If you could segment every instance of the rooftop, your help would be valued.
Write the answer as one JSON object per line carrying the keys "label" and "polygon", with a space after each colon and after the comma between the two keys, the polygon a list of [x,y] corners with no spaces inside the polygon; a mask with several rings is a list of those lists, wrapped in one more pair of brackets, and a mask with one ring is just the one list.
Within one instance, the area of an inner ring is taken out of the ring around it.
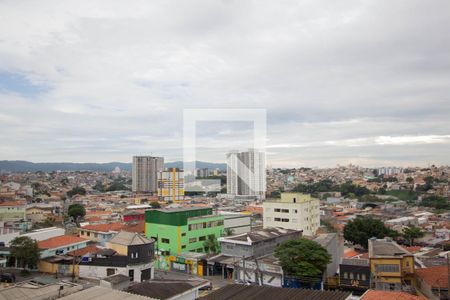
{"label": "rooftop", "polygon": [[301,231],[289,229],[285,229],[277,227],[270,228],[266,228],[261,230],[255,231],[250,232],[237,235],[228,237],[222,237],[217,240],[225,242],[231,242],[242,243],[250,245],[253,243],[266,240],[272,239],[277,237],[295,233],[301,233]]}
{"label": "rooftop", "polygon": [[139,234],[134,232],[121,231],[108,242],[111,243],[129,246],[130,245],[140,245],[152,243],[154,241],[144,237]]}
{"label": "rooftop", "polygon": [[57,298],[60,287],[63,286],[62,294],[69,294],[73,293],[82,289],[82,286],[74,283],[63,281],[57,282],[53,278],[53,281],[48,280],[44,280],[42,277],[42,280],[38,279],[27,281],[21,282],[13,286],[6,288],[0,290],[0,300],[14,300],[18,299],[25,300],[40,299],[44,299]]}
{"label": "rooftop", "polygon": [[429,286],[433,287],[438,288],[448,289],[448,281],[449,277],[448,272],[448,267],[446,266],[434,266],[432,267],[424,268],[420,269],[416,269],[416,276],[426,282]]}
{"label": "rooftop", "polygon": [[121,291],[98,286],[95,286],[76,293],[70,295],[65,297],[59,298],[61,300],[77,300],[81,299],[86,300],[153,300],[157,300],[156,299],[128,293]]}
{"label": "rooftop", "polygon": [[387,291],[373,290],[369,290],[359,299],[364,300],[377,300],[381,299],[388,300],[426,300],[426,298],[413,295],[406,292],[398,291]]}
{"label": "rooftop", "polygon": [[128,288],[128,292],[144,296],[163,300],[164,299],[169,299],[177,295],[185,292],[190,290],[194,288],[200,288],[198,287],[209,285],[209,281],[191,280],[153,280],[151,281],[143,282],[133,285]]}
{"label": "rooftop", "polygon": [[60,235],[62,236],[58,236],[44,240],[38,242],[38,247],[41,249],[48,249],[57,248],[68,245],[75,244],[88,241],[88,240],[76,236],[68,235]]}
{"label": "rooftop", "polygon": [[117,232],[121,230],[126,225],[123,223],[116,222],[118,223],[97,224],[82,226],[81,229],[86,230],[102,232],[108,232],[113,231]]}
{"label": "rooftop", "polygon": [[369,256],[370,258],[377,257],[394,256],[399,257],[407,255],[413,255],[408,251],[400,246],[394,241],[389,238],[381,239],[372,238],[368,240]]}
{"label": "rooftop", "polygon": [[188,206],[190,207],[186,207],[168,208],[164,208],[156,209],[157,211],[166,212],[164,213],[180,212],[196,210],[199,210],[211,208],[212,207],[200,207]]}
{"label": "rooftop", "polygon": [[199,298],[201,300],[239,300],[243,299],[250,300],[271,300],[275,299],[280,300],[293,300],[297,299],[302,300],[306,299],[311,300],[342,300],[349,299],[351,293],[339,291],[323,291],[292,288],[284,288],[264,286],[246,285],[233,284],[221,288],[203,297]]}
{"label": "rooftop", "polygon": [[131,278],[123,274],[115,274],[101,279],[108,282],[109,282],[113,284],[117,284],[123,282],[129,282]]}

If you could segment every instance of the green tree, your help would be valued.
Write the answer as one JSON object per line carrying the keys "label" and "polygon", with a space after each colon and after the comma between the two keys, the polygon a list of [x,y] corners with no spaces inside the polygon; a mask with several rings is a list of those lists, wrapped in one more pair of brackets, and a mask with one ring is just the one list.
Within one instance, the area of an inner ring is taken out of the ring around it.
{"label": "green tree", "polygon": [[385,227],[382,221],[369,216],[367,217],[358,217],[353,220],[348,222],[344,229],[344,238],[354,244],[358,244],[367,249],[368,245],[368,239],[375,237],[380,239],[388,236],[394,238],[398,237],[399,234],[395,231]]}
{"label": "green tree", "polygon": [[204,245],[204,247],[208,253],[217,253],[219,250],[219,244],[215,236],[213,235],[208,235],[208,237],[205,241],[203,245]]}
{"label": "green tree", "polygon": [[15,258],[15,259],[19,266],[25,269],[27,268],[31,268],[36,266],[40,256],[40,251],[38,245],[36,241],[28,237],[23,236],[21,237],[17,237],[10,242],[10,249],[11,257]]}
{"label": "green tree", "polygon": [[301,279],[306,278],[309,280],[316,278],[319,280],[326,268],[327,264],[331,262],[331,255],[321,245],[314,241],[303,238],[296,240],[290,240],[283,243],[276,248],[275,255],[279,260],[284,272],[288,275],[297,277]]}
{"label": "green tree", "polygon": [[78,222],[78,220],[86,215],[86,212],[84,206],[80,204],[73,204],[69,206],[68,211],[68,215],[73,218],[74,222]]}
{"label": "green tree", "polygon": [[151,207],[155,209],[161,208],[161,206],[159,202],[157,201],[152,201],[150,204]]}
{"label": "green tree", "polygon": [[71,190],[67,192],[67,196],[72,197],[75,195],[86,195],[86,190],[82,187],[77,186],[75,187]]}
{"label": "green tree", "polygon": [[231,236],[234,232],[234,230],[230,228],[225,228],[224,231],[224,236]]}
{"label": "green tree", "polygon": [[423,230],[421,228],[413,226],[411,226],[403,229],[403,237],[410,242],[410,246],[414,245],[414,240],[418,238],[422,238],[425,234]]}
{"label": "green tree", "polygon": [[414,183],[414,179],[411,177],[407,177],[406,179],[407,183],[411,184]]}

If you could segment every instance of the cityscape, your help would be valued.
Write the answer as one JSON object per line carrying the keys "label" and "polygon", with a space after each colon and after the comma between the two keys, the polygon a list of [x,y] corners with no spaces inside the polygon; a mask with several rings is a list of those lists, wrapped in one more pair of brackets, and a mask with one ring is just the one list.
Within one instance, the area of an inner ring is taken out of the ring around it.
{"label": "cityscape", "polygon": [[0,1],[0,116],[0,300],[75,300],[79,299],[174,300],[323,300],[450,300],[450,100],[450,1],[396,1],[213,1],[55,1],[37,1]]}

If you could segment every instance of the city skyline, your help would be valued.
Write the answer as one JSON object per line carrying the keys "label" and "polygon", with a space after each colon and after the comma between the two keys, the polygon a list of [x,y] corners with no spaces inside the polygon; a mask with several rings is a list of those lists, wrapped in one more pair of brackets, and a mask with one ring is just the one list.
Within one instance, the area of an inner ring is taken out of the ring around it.
{"label": "city skyline", "polygon": [[[3,25],[0,29],[0,160],[93,162],[130,161],[131,156],[138,154],[164,156],[169,161],[183,160],[183,110],[190,108],[258,108],[267,110],[267,163],[274,167],[332,167],[351,163],[366,167],[450,165],[450,100],[450,39],[448,35],[450,2],[437,0],[434,5],[421,1],[395,1],[388,4],[372,1],[330,1],[266,3],[226,1],[197,1],[193,3],[164,2],[137,2],[132,6],[124,2],[23,2],[3,1],[0,6]],[[227,150],[248,148],[253,129],[245,122],[237,123],[208,121],[198,126],[198,161],[223,162]]]}

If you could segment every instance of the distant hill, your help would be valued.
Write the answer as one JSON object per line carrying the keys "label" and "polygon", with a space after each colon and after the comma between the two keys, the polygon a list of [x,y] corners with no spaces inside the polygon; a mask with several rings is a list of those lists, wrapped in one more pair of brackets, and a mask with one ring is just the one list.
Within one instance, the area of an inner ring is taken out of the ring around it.
{"label": "distant hill", "polygon": [[[41,171],[45,172],[60,171],[91,171],[110,172],[118,167],[122,170],[131,171],[131,163],[116,162],[102,163],[70,163],[66,162],[48,163],[36,163],[25,161],[12,161],[4,160],[0,162],[0,172],[34,172]],[[218,168],[223,171],[226,170],[226,163],[213,163],[197,161],[195,166],[198,168],[204,168],[213,169]],[[167,167],[183,168],[183,161],[177,161],[175,162],[169,162],[164,165]],[[193,161],[187,164],[193,167]]]}

